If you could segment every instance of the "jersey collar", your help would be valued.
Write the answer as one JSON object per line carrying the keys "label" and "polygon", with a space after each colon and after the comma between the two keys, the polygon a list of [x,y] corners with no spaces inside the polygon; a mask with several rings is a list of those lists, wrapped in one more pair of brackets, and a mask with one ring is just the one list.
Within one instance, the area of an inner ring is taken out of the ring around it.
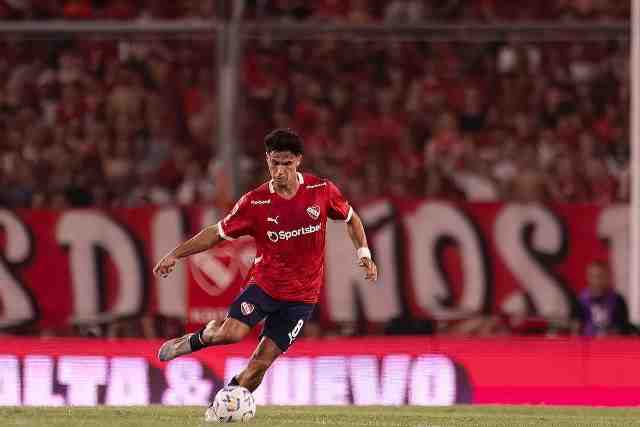
{"label": "jersey collar", "polygon": [[[275,193],[275,189],[273,185],[273,180],[274,179],[270,180],[268,184],[270,193]],[[304,179],[302,174],[299,172],[297,172],[297,178],[299,183],[302,184],[304,183]]]}

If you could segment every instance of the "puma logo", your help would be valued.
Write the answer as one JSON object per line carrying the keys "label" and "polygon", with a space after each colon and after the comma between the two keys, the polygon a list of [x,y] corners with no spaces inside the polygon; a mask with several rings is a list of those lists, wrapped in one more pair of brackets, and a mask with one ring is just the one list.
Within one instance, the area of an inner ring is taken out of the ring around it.
{"label": "puma logo", "polygon": [[277,225],[279,224],[278,221],[279,216],[274,217],[276,218],[271,217],[267,217],[267,222],[272,222]]}

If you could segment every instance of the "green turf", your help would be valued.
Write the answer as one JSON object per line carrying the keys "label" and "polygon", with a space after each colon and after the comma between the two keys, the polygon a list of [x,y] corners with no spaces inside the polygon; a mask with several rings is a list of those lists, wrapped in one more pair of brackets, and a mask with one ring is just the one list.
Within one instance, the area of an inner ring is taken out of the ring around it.
{"label": "green turf", "polygon": [[[286,427],[323,426],[399,426],[422,427],[471,426],[640,426],[640,409],[611,409],[576,407],[472,406],[458,406],[441,408],[409,407],[259,407],[256,418],[249,422],[250,426]],[[204,407],[170,407],[150,406],[146,407],[50,408],[22,408],[0,407],[0,426],[63,426],[67,427],[84,426],[130,426],[134,427],[155,426],[210,426],[203,419]]]}

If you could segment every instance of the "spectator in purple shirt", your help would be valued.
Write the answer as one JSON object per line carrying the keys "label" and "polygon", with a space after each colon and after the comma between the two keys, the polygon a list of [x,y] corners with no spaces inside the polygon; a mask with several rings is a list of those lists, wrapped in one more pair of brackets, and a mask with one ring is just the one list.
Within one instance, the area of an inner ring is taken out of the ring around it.
{"label": "spectator in purple shirt", "polygon": [[586,273],[587,286],[580,296],[580,310],[581,332],[583,336],[596,336],[630,334],[634,328],[629,322],[627,305],[623,297],[612,288],[610,280],[610,271],[607,264],[602,261],[593,261],[588,265]]}

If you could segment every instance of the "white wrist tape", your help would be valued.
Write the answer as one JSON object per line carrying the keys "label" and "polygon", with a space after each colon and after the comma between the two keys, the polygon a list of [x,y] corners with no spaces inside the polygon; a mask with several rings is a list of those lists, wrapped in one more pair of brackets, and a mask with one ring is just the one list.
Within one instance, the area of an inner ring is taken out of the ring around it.
{"label": "white wrist tape", "polygon": [[368,247],[361,247],[357,249],[357,255],[358,259],[364,258],[368,258],[371,259],[371,253]]}

